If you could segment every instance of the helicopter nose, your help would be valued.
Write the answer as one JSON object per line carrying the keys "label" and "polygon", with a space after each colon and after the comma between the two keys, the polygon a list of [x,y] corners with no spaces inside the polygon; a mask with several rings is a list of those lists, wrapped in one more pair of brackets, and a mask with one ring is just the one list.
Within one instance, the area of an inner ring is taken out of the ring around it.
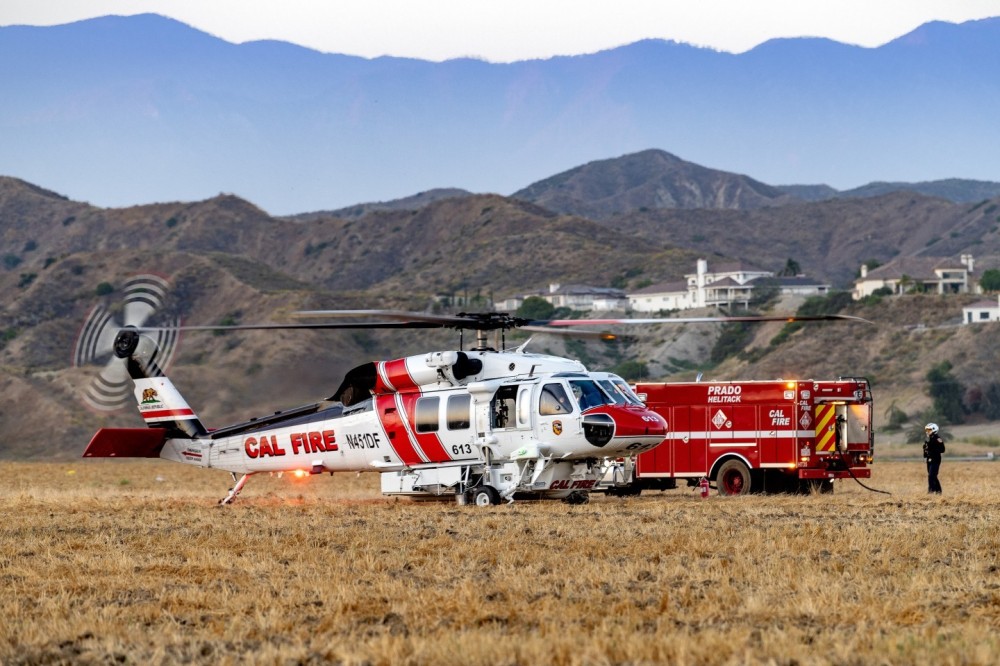
{"label": "helicopter nose", "polygon": [[666,437],[667,423],[661,415],[647,409],[638,409],[631,407],[616,407],[601,413],[590,413],[584,417],[584,433],[589,443],[595,446],[612,448],[618,450],[642,450],[660,443]]}
{"label": "helicopter nose", "polygon": [[668,423],[659,413],[646,409],[625,409],[626,415],[620,419],[621,427],[621,435],[626,436],[649,436],[663,438],[667,435]]}

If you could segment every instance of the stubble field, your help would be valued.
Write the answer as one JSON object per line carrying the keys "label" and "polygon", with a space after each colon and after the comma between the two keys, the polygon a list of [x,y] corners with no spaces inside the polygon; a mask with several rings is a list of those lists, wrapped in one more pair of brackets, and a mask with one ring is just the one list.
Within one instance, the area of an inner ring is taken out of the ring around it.
{"label": "stubble field", "polygon": [[0,463],[0,663],[177,663],[523,664],[993,664],[1000,658],[1000,488],[997,464],[944,462],[942,497],[926,496],[924,468],[920,463],[879,463],[869,484],[893,494],[872,494],[851,481],[839,482],[833,495],[700,498],[688,488],[621,500],[597,495],[590,504],[526,503],[487,508],[383,499],[376,474],[313,477],[302,483],[286,478],[253,477],[236,505],[215,506],[231,483],[226,474],[159,462],[104,461],[69,464]]}

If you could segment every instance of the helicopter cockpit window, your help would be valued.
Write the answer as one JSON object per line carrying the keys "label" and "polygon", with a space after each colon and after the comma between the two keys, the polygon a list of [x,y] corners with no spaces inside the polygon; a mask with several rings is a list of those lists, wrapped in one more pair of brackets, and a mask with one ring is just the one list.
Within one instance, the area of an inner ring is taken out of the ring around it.
{"label": "helicopter cockpit window", "polygon": [[573,406],[562,384],[553,383],[547,384],[542,388],[539,401],[539,414],[545,416],[573,413]]}
{"label": "helicopter cockpit window", "polygon": [[640,398],[634,392],[627,382],[619,377],[615,377],[612,382],[616,389],[631,403],[638,406],[644,406],[644,404]]}
{"label": "helicopter cockpit window", "polygon": [[641,406],[643,404],[631,390],[627,383],[620,379],[600,379],[598,382],[608,395],[613,399],[616,404],[622,405],[629,404]]}
{"label": "helicopter cockpit window", "polygon": [[447,404],[447,428],[450,430],[457,430],[468,429],[470,426],[471,402],[471,396],[467,394],[462,395],[453,395],[448,397]]}
{"label": "helicopter cockpit window", "polygon": [[417,433],[436,432],[439,430],[439,397],[425,397],[417,400],[415,417],[416,425],[416,429]]}
{"label": "helicopter cockpit window", "polygon": [[505,428],[514,426],[513,420],[516,414],[516,404],[517,386],[502,386],[498,390],[494,397],[491,405],[492,421],[492,427],[497,428]]}
{"label": "helicopter cockpit window", "polygon": [[608,404],[614,404],[614,400],[607,395],[598,385],[594,380],[570,380],[569,383],[575,398],[580,406],[581,412],[598,406]]}
{"label": "helicopter cockpit window", "polygon": [[605,379],[597,381],[600,385],[616,404],[621,405],[626,405],[629,401],[621,393],[610,380]]}

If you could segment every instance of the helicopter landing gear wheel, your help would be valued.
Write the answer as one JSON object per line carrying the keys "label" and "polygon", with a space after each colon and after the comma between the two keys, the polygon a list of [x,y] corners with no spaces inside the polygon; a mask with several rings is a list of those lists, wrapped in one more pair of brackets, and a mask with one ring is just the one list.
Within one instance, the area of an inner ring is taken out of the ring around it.
{"label": "helicopter landing gear wheel", "polygon": [[472,499],[472,503],[478,506],[498,505],[500,502],[500,496],[496,489],[491,486],[485,485],[475,487],[470,493]]}
{"label": "helicopter landing gear wheel", "polygon": [[564,502],[571,505],[588,504],[590,499],[588,493],[580,491],[572,491],[567,497],[563,499]]}
{"label": "helicopter landing gear wheel", "polygon": [[235,473],[232,473],[232,477],[236,483],[235,484],[226,497],[219,501],[219,505],[227,505],[234,502],[248,480],[252,473],[244,474],[237,482]]}

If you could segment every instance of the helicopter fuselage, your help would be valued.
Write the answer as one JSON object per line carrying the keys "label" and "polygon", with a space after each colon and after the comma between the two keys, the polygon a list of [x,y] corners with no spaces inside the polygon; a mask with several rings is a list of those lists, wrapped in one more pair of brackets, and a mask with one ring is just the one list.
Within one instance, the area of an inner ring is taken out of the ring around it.
{"label": "helicopter fuselage", "polygon": [[[313,473],[348,471],[381,471],[383,493],[420,496],[458,494],[481,485],[493,486],[501,497],[511,497],[515,492],[558,497],[588,490],[598,481],[607,460],[640,453],[663,442],[668,424],[631,395],[625,382],[611,375],[592,375],[576,360],[520,352],[441,352],[367,364],[350,371],[332,400],[270,419],[239,424],[192,438],[169,438],[160,456],[238,473],[305,471]],[[135,379],[137,396],[166,393],[163,377]],[[146,421],[159,417],[163,410],[153,409]]]}

